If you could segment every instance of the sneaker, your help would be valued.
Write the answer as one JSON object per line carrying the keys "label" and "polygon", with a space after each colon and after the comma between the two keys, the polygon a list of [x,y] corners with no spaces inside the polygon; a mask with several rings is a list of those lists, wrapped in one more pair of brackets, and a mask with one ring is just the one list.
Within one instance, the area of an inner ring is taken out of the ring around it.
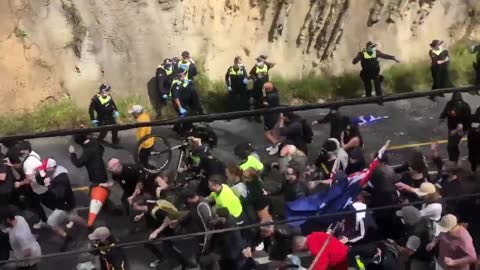
{"label": "sneaker", "polygon": [[46,224],[46,223],[42,221],[41,221],[37,222],[37,223],[33,225],[33,229],[37,229],[37,230],[47,225]]}
{"label": "sneaker", "polygon": [[279,145],[281,144],[277,144],[274,146],[268,151],[270,156],[276,155],[279,151]]}
{"label": "sneaker", "polygon": [[157,267],[161,262],[161,260],[157,260],[159,259],[156,260],[152,262],[151,262],[149,266],[152,268],[157,268]]}
{"label": "sneaker", "polygon": [[270,146],[266,148],[266,151],[269,152],[272,150],[273,146]]}

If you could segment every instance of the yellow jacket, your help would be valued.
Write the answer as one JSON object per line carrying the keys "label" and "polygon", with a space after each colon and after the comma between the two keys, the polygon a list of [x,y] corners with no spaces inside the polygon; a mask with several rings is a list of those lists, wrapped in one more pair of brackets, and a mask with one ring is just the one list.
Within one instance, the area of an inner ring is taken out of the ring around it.
{"label": "yellow jacket", "polygon": [[[151,127],[141,127],[136,129],[136,137],[137,141],[140,141],[140,139],[147,135],[151,134]],[[150,122],[150,117],[147,113],[143,112],[142,115],[141,113],[137,119],[137,123],[144,122]],[[145,141],[144,141],[140,147],[146,149],[144,148],[149,148],[153,146],[154,142],[154,138],[150,138]]]}

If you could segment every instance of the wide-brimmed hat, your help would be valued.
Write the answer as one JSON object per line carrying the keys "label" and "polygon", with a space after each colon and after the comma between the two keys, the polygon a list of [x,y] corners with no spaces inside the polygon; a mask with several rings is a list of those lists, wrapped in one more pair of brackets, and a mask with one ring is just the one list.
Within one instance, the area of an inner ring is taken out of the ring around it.
{"label": "wide-brimmed hat", "polygon": [[432,194],[433,194],[436,192],[436,188],[434,184],[427,182],[425,182],[421,184],[419,189],[415,189],[415,193],[419,196],[421,197],[426,196]]}
{"label": "wide-brimmed hat", "polygon": [[446,233],[453,229],[458,223],[457,217],[451,214],[448,214],[443,217],[442,218],[439,223],[436,224],[436,227],[437,231],[441,232]]}

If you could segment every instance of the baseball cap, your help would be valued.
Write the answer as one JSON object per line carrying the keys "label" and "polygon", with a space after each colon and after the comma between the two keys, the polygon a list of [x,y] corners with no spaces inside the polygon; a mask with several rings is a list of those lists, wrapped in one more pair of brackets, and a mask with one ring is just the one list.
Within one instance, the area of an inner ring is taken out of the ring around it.
{"label": "baseball cap", "polygon": [[425,182],[421,184],[419,189],[415,189],[415,193],[419,196],[421,197],[426,196],[432,194],[436,192],[436,188],[433,184],[428,182]]}
{"label": "baseball cap", "polygon": [[451,214],[448,214],[443,217],[442,218],[439,223],[436,224],[436,227],[437,231],[445,233],[448,232],[454,228],[458,223],[457,217]]}
{"label": "baseball cap", "polygon": [[421,215],[418,209],[412,206],[405,206],[400,210],[396,211],[396,215],[403,218],[404,222],[407,224],[412,225],[416,223],[421,219]]}
{"label": "baseball cap", "polygon": [[100,91],[107,91],[107,92],[111,90],[111,86],[107,84],[103,83],[102,83],[99,88]]}
{"label": "baseball cap", "polygon": [[106,227],[100,227],[96,229],[95,229],[92,233],[88,235],[88,239],[92,241],[99,240],[105,240],[110,237],[111,234],[109,229]]}
{"label": "baseball cap", "polygon": [[57,164],[55,160],[51,158],[46,158],[48,159],[44,159],[41,166],[38,167],[39,170],[43,170],[44,171],[50,168],[53,168],[57,166]]}
{"label": "baseball cap", "polygon": [[129,111],[128,112],[129,114],[136,113],[141,113],[143,111],[143,107],[142,106],[137,104],[138,105],[133,105]]}

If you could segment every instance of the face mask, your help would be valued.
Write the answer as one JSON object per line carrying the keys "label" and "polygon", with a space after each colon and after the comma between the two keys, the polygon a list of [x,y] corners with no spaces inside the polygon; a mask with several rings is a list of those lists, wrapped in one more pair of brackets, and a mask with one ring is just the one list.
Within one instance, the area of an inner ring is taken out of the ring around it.
{"label": "face mask", "polygon": [[256,65],[259,66],[263,66],[264,64],[263,60],[262,62],[257,62]]}
{"label": "face mask", "polygon": [[375,50],[375,48],[368,48],[365,50],[369,53],[373,53]]}

